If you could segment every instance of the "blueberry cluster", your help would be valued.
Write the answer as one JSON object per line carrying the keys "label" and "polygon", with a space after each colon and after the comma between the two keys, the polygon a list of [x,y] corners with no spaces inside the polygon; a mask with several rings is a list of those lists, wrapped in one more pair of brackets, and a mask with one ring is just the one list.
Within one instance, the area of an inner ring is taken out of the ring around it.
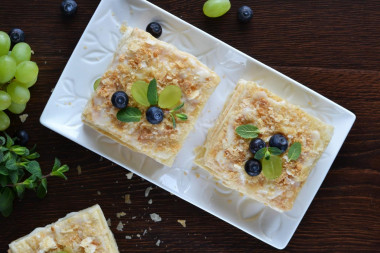
{"label": "blueberry cluster", "polygon": [[[274,147],[279,149],[283,153],[287,150],[288,146],[288,142],[286,138],[281,134],[275,134],[270,138],[269,143],[269,147]],[[245,170],[248,175],[252,176],[256,176],[260,174],[262,170],[262,166],[260,161],[253,158],[250,158],[245,164]],[[250,152],[255,155],[259,150],[266,147],[266,145],[265,141],[260,138],[256,138],[251,140],[249,147]]]}

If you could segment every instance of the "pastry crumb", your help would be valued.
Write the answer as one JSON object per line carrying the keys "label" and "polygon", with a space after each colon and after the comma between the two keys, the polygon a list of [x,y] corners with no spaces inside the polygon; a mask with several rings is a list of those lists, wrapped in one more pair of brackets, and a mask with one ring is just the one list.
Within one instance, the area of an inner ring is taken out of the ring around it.
{"label": "pastry crumb", "polygon": [[19,116],[21,122],[24,123],[29,115],[27,114],[23,114]]}
{"label": "pastry crumb", "polygon": [[154,213],[150,214],[151,219],[155,222],[159,222],[163,219],[158,215],[159,214]]}
{"label": "pastry crumb", "polygon": [[152,204],[153,202],[152,198],[151,200],[150,198],[148,201],[148,204]]}
{"label": "pastry crumb", "polygon": [[127,214],[124,212],[119,212],[117,213],[116,214],[117,218],[119,218],[124,216]]}
{"label": "pastry crumb", "polygon": [[186,227],[186,220],[179,220],[181,219],[177,220],[177,222],[181,224],[185,229]]}
{"label": "pastry crumb", "polygon": [[101,192],[99,191],[96,192],[98,193],[96,194],[101,195]]}
{"label": "pastry crumb", "polygon": [[81,166],[79,165],[78,164],[77,169],[78,175],[81,175],[82,173]]}
{"label": "pastry crumb", "polygon": [[150,186],[146,188],[145,193],[145,197],[149,197],[148,196],[150,192],[153,188]]}
{"label": "pastry crumb", "polygon": [[161,241],[161,240],[158,239],[156,243],[156,247],[157,245],[159,248]]}
{"label": "pastry crumb", "polygon": [[127,173],[126,176],[128,180],[132,179],[132,178],[134,174],[133,172],[129,172],[131,173]]}
{"label": "pastry crumb", "polygon": [[124,199],[125,199],[125,203],[127,204],[131,204],[132,203],[130,198],[130,194],[125,194]]}
{"label": "pastry crumb", "polygon": [[131,219],[136,219],[138,217],[136,216],[132,216]]}
{"label": "pastry crumb", "polygon": [[109,217],[107,220],[107,224],[110,228],[111,226],[111,219]]}
{"label": "pastry crumb", "polygon": [[125,236],[125,239],[132,239],[132,236],[127,236],[129,235]]}
{"label": "pastry crumb", "polygon": [[143,237],[144,236],[147,234],[147,230],[145,229],[143,233]]}
{"label": "pastry crumb", "polygon": [[137,237],[140,238],[141,238],[141,235],[140,234],[136,234]]}
{"label": "pastry crumb", "polygon": [[123,231],[124,225],[121,221],[120,221],[117,226],[116,229],[119,231]]}

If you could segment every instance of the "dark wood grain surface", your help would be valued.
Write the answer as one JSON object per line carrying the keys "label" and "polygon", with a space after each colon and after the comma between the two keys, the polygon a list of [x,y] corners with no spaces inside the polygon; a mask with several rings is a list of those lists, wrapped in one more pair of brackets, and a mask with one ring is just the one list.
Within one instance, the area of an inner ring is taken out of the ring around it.
{"label": "dark wood grain surface", "polygon": [[[279,1],[275,0],[253,1],[234,0],[230,11],[221,18],[211,19],[204,16],[202,12],[203,1],[154,0],[155,4],[247,54],[287,75],[344,107],[356,114],[357,119],[320,189],[294,235],[284,252],[326,251],[331,252],[375,252],[380,250],[380,94],[380,1],[331,0],[309,1]],[[39,161],[47,173],[56,156],[71,167],[67,181],[54,178],[48,180],[49,193],[45,199],[39,200],[33,192],[28,192],[22,201],[16,201],[13,214],[8,218],[0,218],[0,252],[6,252],[8,243],[30,232],[36,227],[48,224],[70,212],[86,208],[96,203],[100,204],[107,218],[111,218],[111,228],[115,236],[121,252],[269,252],[277,250],[213,216],[136,176],[129,180],[125,176],[126,170],[42,126],[39,122],[39,118],[64,67],[98,4],[99,0],[78,0],[78,12],[72,19],[66,19],[61,16],[59,7],[60,1],[44,0],[3,0],[0,4],[0,30],[7,31],[16,26],[25,31],[27,41],[35,52],[33,59],[40,67],[39,81],[31,90],[32,97],[25,111],[29,116],[24,124],[18,118],[13,116],[9,134],[20,128],[29,131],[31,144],[36,143],[41,157]],[[249,4],[254,11],[254,19],[245,25],[237,23],[236,12],[242,4]],[[154,187],[149,196],[154,203],[149,206],[143,192],[150,186]],[[162,222],[154,223],[148,215],[153,212],[157,213],[163,218]],[[132,205],[124,204],[123,194],[131,194]],[[123,232],[115,230],[119,219],[126,224]],[[187,227],[183,228],[176,220],[185,218]],[[125,211],[127,216],[118,219],[115,213]],[[135,235],[143,233],[146,228],[149,232],[140,238]],[[131,240],[124,239],[126,235],[134,235]],[[81,166],[82,174],[78,175],[77,166]],[[155,243],[158,239],[162,241],[158,248]]]}

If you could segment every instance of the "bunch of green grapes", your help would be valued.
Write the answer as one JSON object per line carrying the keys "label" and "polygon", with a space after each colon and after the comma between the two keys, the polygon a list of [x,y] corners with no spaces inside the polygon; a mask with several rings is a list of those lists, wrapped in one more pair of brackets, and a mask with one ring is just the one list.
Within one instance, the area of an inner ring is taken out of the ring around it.
{"label": "bunch of green grapes", "polygon": [[25,109],[26,105],[30,98],[29,88],[36,83],[39,69],[36,63],[32,61],[30,61],[32,52],[31,48],[26,42],[20,42],[14,45],[10,52],[11,42],[9,35],[1,30],[0,32],[0,132],[8,128],[10,124],[10,120],[5,111],[6,110],[10,111],[11,113],[18,114],[22,113]]}

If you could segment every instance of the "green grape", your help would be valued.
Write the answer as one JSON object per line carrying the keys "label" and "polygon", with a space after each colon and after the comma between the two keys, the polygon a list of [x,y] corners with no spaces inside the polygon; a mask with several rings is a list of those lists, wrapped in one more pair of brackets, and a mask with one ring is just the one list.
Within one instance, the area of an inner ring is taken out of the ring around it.
{"label": "green grape", "polygon": [[182,94],[181,90],[178,86],[172,85],[168,85],[170,86],[166,86],[159,96],[158,103],[159,107],[164,108],[171,108],[177,105],[180,101]]}
{"label": "green grape", "polygon": [[16,70],[16,61],[11,57],[7,55],[2,55],[4,56],[0,56],[0,85],[9,81],[14,77]]}
{"label": "green grape", "polygon": [[29,88],[33,86],[37,81],[37,76],[33,81],[26,83],[19,83],[22,84],[25,88]]}
{"label": "green grape", "polygon": [[25,86],[17,81],[12,81],[7,87],[7,91],[8,93],[11,97],[12,102],[19,104],[24,104],[28,102],[30,98],[30,93],[28,89],[24,87]]}
{"label": "green grape", "polygon": [[270,157],[267,161],[266,157],[261,160],[262,164],[262,172],[266,178],[271,180],[274,179],[275,179],[281,175],[282,171],[282,161],[280,157],[275,155],[270,155]]}
{"label": "green grape", "polygon": [[12,102],[10,106],[7,109],[11,112],[15,114],[19,114],[23,112],[25,110],[26,106],[26,104],[19,104]]}
{"label": "green grape", "polygon": [[145,106],[149,107],[150,105],[150,104],[147,98],[148,85],[149,84],[143,81],[137,81],[133,83],[131,89],[132,96],[136,101],[137,102],[142,105]]}
{"label": "green grape", "polygon": [[4,111],[0,111],[0,131],[4,131],[5,130],[9,127],[10,123],[10,120],[8,116]]}
{"label": "green grape", "polygon": [[203,11],[206,16],[214,18],[219,17],[223,15],[231,8],[231,4],[229,0],[207,0],[203,6]]}
{"label": "green grape", "polygon": [[11,98],[9,94],[7,92],[0,90],[0,110],[4,110],[8,108],[11,104]]}
{"label": "green grape", "polygon": [[95,91],[97,89],[100,83],[101,79],[102,78],[98,78],[94,83],[93,87]]}
{"label": "green grape", "polygon": [[18,64],[24,61],[29,61],[31,57],[31,50],[30,46],[27,43],[23,42],[22,42],[15,44],[11,52],[10,56],[11,56],[16,60],[17,64]]}
{"label": "green grape", "polygon": [[0,56],[5,55],[7,55],[10,48],[11,43],[10,38],[8,34],[2,31],[0,31]]}
{"label": "green grape", "polygon": [[37,78],[39,69],[36,63],[31,61],[24,61],[17,65],[15,76],[18,81],[22,83],[28,83],[33,81]]}

